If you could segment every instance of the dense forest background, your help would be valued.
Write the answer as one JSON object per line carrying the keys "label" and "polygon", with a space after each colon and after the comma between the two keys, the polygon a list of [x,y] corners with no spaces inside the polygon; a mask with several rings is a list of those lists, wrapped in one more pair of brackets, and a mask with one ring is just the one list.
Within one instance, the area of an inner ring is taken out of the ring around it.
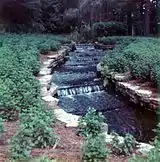
{"label": "dense forest background", "polygon": [[158,16],[159,10],[157,6],[159,5],[159,0],[97,0],[0,0],[0,12],[1,30],[4,30],[8,32],[32,32],[55,33],[69,33],[73,31],[82,24],[89,24],[91,25],[96,22],[109,22],[107,21],[121,22],[127,26],[127,35],[156,35],[158,28],[158,23],[159,19]]}

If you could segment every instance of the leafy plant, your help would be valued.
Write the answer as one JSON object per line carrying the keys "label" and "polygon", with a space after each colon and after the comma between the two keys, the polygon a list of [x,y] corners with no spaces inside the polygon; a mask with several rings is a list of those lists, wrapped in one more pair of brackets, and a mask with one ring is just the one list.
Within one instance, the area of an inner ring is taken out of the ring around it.
{"label": "leafy plant", "polygon": [[116,44],[117,47],[117,45],[126,46],[132,43],[133,42],[135,42],[138,38],[139,37],[124,36],[106,36],[108,37],[104,36],[103,37],[99,37],[98,40],[98,42],[102,43],[106,45],[109,45],[107,44],[111,45],[114,44],[112,45]]}
{"label": "leafy plant", "polygon": [[20,116],[19,130],[17,134],[14,137],[12,143],[12,147],[13,157],[16,158],[22,158],[26,157],[30,155],[30,152],[33,147],[44,148],[48,146],[54,146],[56,143],[57,145],[58,139],[56,135],[55,135],[51,126],[51,125],[53,121],[51,113],[38,106],[23,111],[21,115]]}
{"label": "leafy plant", "polygon": [[35,34],[5,34],[0,36],[0,40],[2,40],[0,48],[0,85],[1,83],[0,92],[0,113],[5,118],[9,120],[14,120],[18,119],[19,112],[23,110],[33,106],[35,102],[37,102],[40,97],[40,85],[36,78],[32,75],[38,75],[40,66],[39,57],[41,50],[47,51],[52,50],[57,50],[60,46],[61,42],[67,42],[68,39],[66,37],[49,35]]}
{"label": "leafy plant", "polygon": [[40,94],[40,86],[39,82],[35,77],[39,72],[40,64],[39,59],[39,55],[42,50],[46,51],[51,50],[57,50],[60,46],[61,42],[67,42],[67,39],[64,37],[60,37],[51,35],[25,34],[20,35],[14,34],[5,34],[0,36],[0,40],[2,40],[0,48],[0,110],[0,114],[6,119],[11,120],[15,120],[20,119],[19,127],[16,134],[12,140],[12,154],[14,158],[20,158],[29,156],[32,148],[35,147],[43,148],[49,146],[54,146],[57,141],[57,137],[52,129],[52,125],[55,121],[55,116],[52,116],[51,113],[45,110]]}
{"label": "leafy plant", "polygon": [[54,146],[57,140],[57,136],[55,135],[51,126],[51,124],[55,121],[53,121],[55,117],[52,118],[52,116],[51,112],[49,112],[40,108],[41,107],[34,107],[30,109],[23,112],[20,117],[21,121],[20,126],[21,127],[25,129],[30,131],[30,139],[31,137],[33,144],[34,142],[34,146],[40,148],[44,148],[47,146]]}
{"label": "leafy plant", "polygon": [[[138,80],[145,81],[150,81],[154,83],[154,84],[158,86],[160,79],[159,75],[160,75],[159,68],[160,70],[160,54],[157,52],[160,51],[159,43],[159,39],[153,38],[138,38],[140,37],[134,38],[136,37],[130,38],[125,40],[125,37],[121,39],[116,38],[112,38],[115,39],[117,44],[115,49],[112,51],[107,52],[107,53],[102,62],[105,67],[107,66],[108,68],[108,73],[113,71],[116,72],[130,72],[133,78],[140,79]],[[105,41],[105,38],[103,38],[102,41]]]}
{"label": "leafy plant", "polygon": [[129,155],[133,153],[133,152],[136,148],[137,143],[136,142],[135,138],[130,134],[126,134],[126,137],[125,135],[124,140],[120,141],[119,136],[117,133],[113,132],[112,131],[113,140],[112,138],[111,149],[112,153],[119,155]]}
{"label": "leafy plant", "polygon": [[84,136],[84,137],[93,136],[97,136],[98,134],[103,132],[104,130],[104,124],[103,126],[104,121],[104,117],[101,113],[97,113],[95,109],[91,108],[89,108],[87,114],[83,117],[79,119],[78,132],[78,134]]}
{"label": "leafy plant", "polygon": [[101,134],[102,135],[98,135],[94,137],[93,136],[89,136],[86,143],[83,145],[82,150],[82,158],[84,162],[105,162],[107,161],[108,153],[109,153],[105,140],[105,136]]}
{"label": "leafy plant", "polygon": [[14,137],[13,136],[11,143],[12,141],[12,147],[11,149],[12,153],[12,157],[15,159],[23,159],[30,156],[31,149],[34,147],[34,143],[32,142],[32,138],[30,138],[30,133],[32,133],[31,131],[27,129],[21,128],[21,130],[20,128]]}

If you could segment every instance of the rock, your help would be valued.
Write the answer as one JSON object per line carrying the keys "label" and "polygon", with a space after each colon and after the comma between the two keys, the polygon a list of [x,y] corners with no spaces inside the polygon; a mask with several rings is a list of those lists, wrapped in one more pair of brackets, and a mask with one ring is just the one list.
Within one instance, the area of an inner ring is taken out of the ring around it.
{"label": "rock", "polygon": [[48,67],[49,68],[53,68],[57,66],[58,65],[62,64],[64,61],[65,57],[61,55],[60,54],[57,58],[52,61]]}
{"label": "rock", "polygon": [[47,107],[47,108],[52,109],[60,109],[60,108],[57,103],[53,102],[48,102],[46,103]]}
{"label": "rock", "polygon": [[48,60],[43,62],[43,66],[45,66],[45,67],[50,65],[50,64],[52,61],[52,59]]}
{"label": "rock", "polygon": [[[113,136],[109,134],[107,133],[109,132],[105,132],[106,139],[106,143],[110,144],[112,142]],[[119,136],[119,138],[118,136],[119,143],[123,143],[124,141],[124,137]]]}
{"label": "rock", "polygon": [[141,153],[143,155],[147,155],[150,150],[154,148],[155,147],[149,144],[143,143],[139,143],[139,149],[136,150],[137,153]]}
{"label": "rock", "polygon": [[55,98],[50,95],[47,96],[42,97],[42,99],[46,102],[52,102],[56,104],[58,104],[59,100],[60,99]]}
{"label": "rock", "polygon": [[138,89],[140,90],[136,90],[136,92],[138,95],[144,97],[142,96],[146,97],[150,97],[152,94],[152,92],[148,90]]}
{"label": "rock", "polygon": [[59,50],[58,53],[60,55],[65,55],[67,51],[67,49],[65,48],[63,48]]}
{"label": "rock", "polygon": [[69,124],[74,123],[78,122],[79,116],[75,115],[73,115],[64,111],[63,109],[55,109],[55,111],[54,111],[56,116],[58,120],[65,123],[71,125]]}
{"label": "rock", "polygon": [[105,88],[108,84],[108,80],[106,79],[104,79],[103,84],[103,85]]}
{"label": "rock", "polygon": [[45,75],[49,75],[51,72],[52,71],[48,68],[45,67],[41,69],[39,73],[39,75],[44,76]]}
{"label": "rock", "polygon": [[100,63],[98,63],[96,68],[97,68],[98,73],[99,72],[102,71],[102,68]]}
{"label": "rock", "polygon": [[100,78],[96,78],[92,81],[100,81],[102,79]]}
{"label": "rock", "polygon": [[50,59],[54,59],[52,61],[55,59],[57,59],[59,55],[57,54],[53,55],[48,55],[47,58]]}
{"label": "rock", "polygon": [[107,123],[103,123],[105,133],[108,133],[108,124]]}
{"label": "rock", "polygon": [[152,104],[155,105],[159,105],[160,103],[160,98],[159,97],[155,98],[151,97],[153,98],[150,98]]}
{"label": "rock", "polygon": [[41,76],[39,79],[39,81],[45,81],[50,82],[51,78],[52,80],[52,75],[44,75],[46,76]]}
{"label": "rock", "polygon": [[52,96],[56,95],[57,93],[58,86],[52,82],[51,86],[50,87],[49,91]]}
{"label": "rock", "polygon": [[129,73],[117,73],[119,74],[114,74],[113,79],[117,81],[127,81],[131,79],[131,77]]}
{"label": "rock", "polygon": [[110,144],[112,142],[113,136],[109,135],[107,131],[105,134],[106,138],[106,143]]}
{"label": "rock", "polygon": [[70,47],[71,51],[74,52],[72,51],[76,50],[76,43],[74,42],[73,41]]}
{"label": "rock", "polygon": [[[138,80],[136,83],[135,79],[133,82],[126,82],[131,79],[130,76],[129,72],[127,73],[118,73],[120,74],[115,73],[111,73],[109,74],[110,78],[115,85],[116,91],[118,91],[123,95],[129,97],[130,101],[131,101],[136,104],[141,104],[139,105],[144,106],[148,109],[153,110],[158,108],[160,101],[160,99],[158,93],[155,93],[154,90],[147,90],[151,87],[148,87],[145,89],[144,85],[138,82]],[[105,80],[104,82],[104,87],[107,84]],[[128,79],[127,77],[128,75]]]}
{"label": "rock", "polygon": [[52,75],[43,75],[45,76],[41,76],[39,79],[39,83],[40,81],[41,86],[48,85],[49,84],[52,77]]}
{"label": "rock", "polygon": [[49,51],[47,54],[47,56],[51,55],[55,55],[59,53],[56,51]]}
{"label": "rock", "polygon": [[72,122],[68,123],[67,122],[66,127],[78,127],[78,121],[74,121]]}
{"label": "rock", "polygon": [[49,94],[49,90],[48,92],[46,86],[45,86],[41,88],[41,93],[42,97],[50,95]]}

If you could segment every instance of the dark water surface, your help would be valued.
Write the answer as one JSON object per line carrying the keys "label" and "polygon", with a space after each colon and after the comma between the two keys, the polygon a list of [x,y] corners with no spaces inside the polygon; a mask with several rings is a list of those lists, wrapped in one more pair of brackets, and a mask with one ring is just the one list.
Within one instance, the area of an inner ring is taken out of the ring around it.
{"label": "dark water surface", "polygon": [[113,131],[113,130],[122,135],[129,133],[133,134],[138,140],[143,141],[147,141],[152,139],[156,135],[153,131],[156,126],[156,113],[145,109],[139,106],[134,105],[127,101],[123,98],[118,96],[109,90],[104,90],[103,83],[101,79],[97,77],[96,70],[96,66],[98,62],[99,62],[104,55],[104,51],[95,49],[92,45],[81,45],[77,45],[77,50],[73,52],[70,52],[66,63],[56,70],[53,75],[53,80],[59,87],[58,92],[58,96],[60,100],[59,105],[61,107],[66,111],[73,114],[80,115],[85,115],[87,111],[88,107],[92,107],[99,111],[103,113],[109,126],[109,132]]}

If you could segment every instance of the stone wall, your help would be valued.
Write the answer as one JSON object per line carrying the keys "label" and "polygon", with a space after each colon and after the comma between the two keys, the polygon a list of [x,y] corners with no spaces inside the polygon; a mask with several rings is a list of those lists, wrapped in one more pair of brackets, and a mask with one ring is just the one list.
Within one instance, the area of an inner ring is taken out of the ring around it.
{"label": "stone wall", "polygon": [[[139,104],[144,107],[151,110],[156,110],[159,106],[160,101],[160,97],[158,93],[156,91],[158,90],[150,85],[152,84],[148,82],[143,83],[137,80],[133,80],[130,78],[132,78],[129,73],[113,73],[113,72],[108,74],[107,79],[104,79],[104,86],[107,86],[109,80],[113,85],[114,83],[115,89],[116,91],[121,93],[124,96],[128,97],[132,103]],[[97,67],[98,72],[99,71],[102,71],[102,67],[100,67],[100,63]]]}

